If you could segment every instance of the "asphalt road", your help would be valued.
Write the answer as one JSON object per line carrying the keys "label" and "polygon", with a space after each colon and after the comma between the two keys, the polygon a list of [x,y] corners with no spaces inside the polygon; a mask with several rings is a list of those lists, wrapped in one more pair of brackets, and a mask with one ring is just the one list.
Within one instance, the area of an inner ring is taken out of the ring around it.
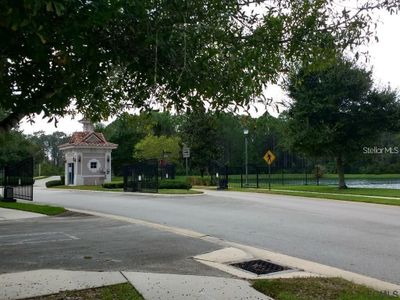
{"label": "asphalt road", "polygon": [[0,273],[7,273],[40,269],[60,269],[94,271],[134,271],[164,273],[218,276],[230,277],[225,273],[194,261],[191,257],[201,254],[220,249],[220,247],[208,242],[157,230],[142,226],[104,218],[78,215],[74,216],[35,218],[0,222]]}
{"label": "asphalt road", "polygon": [[78,191],[48,190],[41,188],[35,188],[34,196],[36,201],[62,205],[66,207],[90,210],[135,218],[198,231],[213,236],[236,242],[266,249],[332,266],[373,277],[400,285],[400,207],[338,201],[321,200],[288,196],[232,192],[208,191],[206,195],[179,197],[146,196],[129,193],[99,193]]}

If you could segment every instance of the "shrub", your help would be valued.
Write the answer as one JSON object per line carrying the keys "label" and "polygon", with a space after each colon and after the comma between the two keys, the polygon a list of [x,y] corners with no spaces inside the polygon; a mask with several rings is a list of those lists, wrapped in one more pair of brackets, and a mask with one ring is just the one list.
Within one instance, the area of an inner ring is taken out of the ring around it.
{"label": "shrub", "polygon": [[211,178],[207,177],[191,176],[189,177],[188,178],[188,182],[193,186],[211,186],[216,185],[216,184],[212,182]]}
{"label": "shrub", "polygon": [[65,175],[62,175],[60,176],[62,185],[65,185]]}
{"label": "shrub", "polygon": [[48,187],[59,186],[64,185],[61,180],[50,180],[52,181],[47,181],[46,183],[46,187]]}
{"label": "shrub", "polygon": [[182,181],[174,180],[161,180],[160,182],[159,180],[158,187],[160,189],[187,189],[187,190],[192,188],[192,186],[190,183]]}
{"label": "shrub", "polygon": [[122,188],[124,187],[124,183],[122,182],[109,182],[111,183],[106,183],[102,184],[102,187],[108,189],[117,189]]}

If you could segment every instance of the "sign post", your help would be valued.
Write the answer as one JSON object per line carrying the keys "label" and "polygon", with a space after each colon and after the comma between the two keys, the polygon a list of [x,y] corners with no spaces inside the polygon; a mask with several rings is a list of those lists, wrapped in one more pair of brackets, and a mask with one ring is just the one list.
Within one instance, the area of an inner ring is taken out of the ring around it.
{"label": "sign post", "polygon": [[182,155],[184,159],[185,157],[185,162],[186,174],[186,178],[188,175],[188,159],[190,156],[190,148],[185,145],[184,145],[182,149]]}
{"label": "sign post", "polygon": [[268,165],[268,176],[269,186],[269,190],[271,190],[271,165],[274,161],[276,158],[276,156],[271,152],[273,151],[268,150],[265,154],[263,158],[266,162]]}

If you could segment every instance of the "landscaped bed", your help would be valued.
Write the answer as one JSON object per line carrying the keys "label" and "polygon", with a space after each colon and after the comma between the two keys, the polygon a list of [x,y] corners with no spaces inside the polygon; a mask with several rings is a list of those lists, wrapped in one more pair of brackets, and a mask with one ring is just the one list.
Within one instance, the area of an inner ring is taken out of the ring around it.
{"label": "landscaped bed", "polygon": [[69,291],[63,292],[53,295],[38,297],[30,298],[26,300],[61,300],[65,299],[78,300],[112,300],[116,299],[127,300],[142,300],[144,299],[136,290],[133,286],[128,283],[122,283],[124,284],[119,284],[105,287],[95,288],[77,291]]}
{"label": "landscaped bed", "polygon": [[[181,180],[175,180],[170,179],[166,180],[162,180],[158,181],[158,194],[201,194],[204,192],[191,190],[192,186],[191,184]],[[45,184],[48,187],[64,189],[82,190],[97,191],[107,191],[122,192],[124,186],[122,181],[115,181],[108,183],[104,183],[103,185],[93,186],[92,185],[68,186],[62,185],[61,180],[51,181]]]}

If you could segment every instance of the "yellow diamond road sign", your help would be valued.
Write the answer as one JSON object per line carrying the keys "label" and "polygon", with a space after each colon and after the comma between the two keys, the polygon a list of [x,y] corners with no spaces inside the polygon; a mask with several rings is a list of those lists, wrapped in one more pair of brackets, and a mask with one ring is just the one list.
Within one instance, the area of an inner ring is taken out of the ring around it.
{"label": "yellow diamond road sign", "polygon": [[267,163],[269,165],[271,165],[276,158],[276,157],[269,149],[265,154],[263,158]]}

